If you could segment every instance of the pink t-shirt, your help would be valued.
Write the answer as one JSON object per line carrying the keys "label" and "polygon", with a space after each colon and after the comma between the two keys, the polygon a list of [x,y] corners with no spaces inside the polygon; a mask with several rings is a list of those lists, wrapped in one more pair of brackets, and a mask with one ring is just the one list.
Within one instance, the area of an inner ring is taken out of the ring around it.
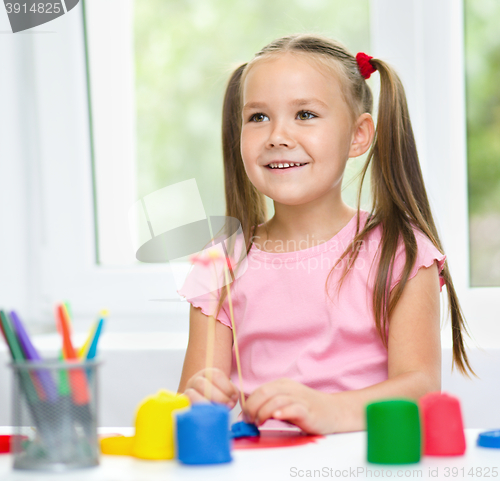
{"label": "pink t-shirt", "polygon": [[[355,215],[344,228],[328,241],[310,248],[287,253],[271,253],[260,250],[253,245],[247,257],[248,265],[243,275],[235,280],[230,286],[238,345],[240,354],[244,391],[247,396],[262,384],[284,377],[292,379],[315,389],[329,393],[360,389],[386,380],[388,354],[376,330],[372,305],[373,286],[377,265],[370,271],[381,237],[381,227],[376,228],[361,245],[357,261],[337,296],[337,283],[343,270],[343,264],[339,264],[330,278],[329,289],[331,300],[326,296],[325,283],[329,272],[354,237],[356,226]],[[429,267],[437,260],[440,274],[447,256],[440,253],[426,236],[415,230],[418,248],[417,260],[409,278],[413,278],[421,267]],[[195,278],[194,268],[178,293],[207,315],[215,313],[215,302],[210,302],[208,296],[190,296],[194,285],[204,281]],[[396,256],[391,289],[399,282],[405,261],[404,248],[402,244]],[[231,327],[227,297],[217,318],[222,323]],[[239,387],[233,347],[232,381]],[[365,224],[368,213],[361,210],[361,226]],[[211,293],[214,299],[220,290]]]}

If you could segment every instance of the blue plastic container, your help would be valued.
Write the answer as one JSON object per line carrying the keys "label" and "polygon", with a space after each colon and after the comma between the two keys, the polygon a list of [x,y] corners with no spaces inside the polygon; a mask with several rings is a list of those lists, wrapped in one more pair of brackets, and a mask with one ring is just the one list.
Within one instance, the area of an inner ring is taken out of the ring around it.
{"label": "blue plastic container", "polygon": [[217,404],[193,404],[189,410],[175,413],[176,421],[176,431],[177,455],[180,462],[192,465],[226,463],[232,461],[230,450],[231,444],[229,425],[229,411],[226,406]]}
{"label": "blue plastic container", "polygon": [[500,449],[500,430],[495,430],[493,431],[489,431],[480,433],[477,440],[477,445],[483,447],[491,448]]}

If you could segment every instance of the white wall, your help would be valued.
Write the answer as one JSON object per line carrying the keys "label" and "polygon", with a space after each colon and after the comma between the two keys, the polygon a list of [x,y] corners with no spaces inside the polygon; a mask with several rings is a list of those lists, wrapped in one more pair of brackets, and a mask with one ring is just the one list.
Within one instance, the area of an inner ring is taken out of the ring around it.
{"label": "white wall", "polygon": [[[0,307],[7,304],[21,306],[24,311],[28,310],[31,287],[30,253],[29,242],[31,232],[30,203],[27,181],[29,174],[26,163],[26,158],[33,153],[31,131],[33,124],[33,97],[31,93],[31,51],[32,37],[25,35],[17,35],[2,34],[0,38],[0,59],[1,63],[0,82],[0,224],[2,232],[0,236]],[[10,29],[5,9],[0,8],[0,31],[6,31]]]}

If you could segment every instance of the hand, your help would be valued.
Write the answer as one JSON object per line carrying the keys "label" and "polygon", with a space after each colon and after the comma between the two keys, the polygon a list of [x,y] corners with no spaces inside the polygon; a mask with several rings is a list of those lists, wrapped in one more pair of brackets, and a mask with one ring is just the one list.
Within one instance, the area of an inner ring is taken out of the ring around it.
{"label": "hand", "polygon": [[[216,368],[204,369],[198,372],[188,380],[184,393],[190,400],[191,404],[202,402],[206,402],[211,401],[217,403],[225,404],[230,410],[237,404],[239,392],[237,388],[230,380],[224,372]],[[205,396],[205,392],[209,396],[209,400]]]}
{"label": "hand", "polygon": [[258,388],[247,398],[244,415],[247,421],[259,425],[271,418],[291,422],[306,432],[312,434],[321,434],[333,432],[330,427],[332,415],[332,398],[329,394],[320,392],[287,378],[283,378],[263,385]]}

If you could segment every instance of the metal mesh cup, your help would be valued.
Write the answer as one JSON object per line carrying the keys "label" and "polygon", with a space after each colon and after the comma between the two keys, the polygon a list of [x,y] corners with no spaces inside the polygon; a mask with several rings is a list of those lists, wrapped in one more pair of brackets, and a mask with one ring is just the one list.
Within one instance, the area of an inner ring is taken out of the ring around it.
{"label": "metal mesh cup", "polygon": [[100,363],[95,361],[77,362],[54,360],[40,362],[16,362],[10,364],[13,371],[13,416],[14,436],[10,445],[14,458],[14,469],[57,471],[94,466],[99,463],[99,449],[97,433],[97,368]]}

